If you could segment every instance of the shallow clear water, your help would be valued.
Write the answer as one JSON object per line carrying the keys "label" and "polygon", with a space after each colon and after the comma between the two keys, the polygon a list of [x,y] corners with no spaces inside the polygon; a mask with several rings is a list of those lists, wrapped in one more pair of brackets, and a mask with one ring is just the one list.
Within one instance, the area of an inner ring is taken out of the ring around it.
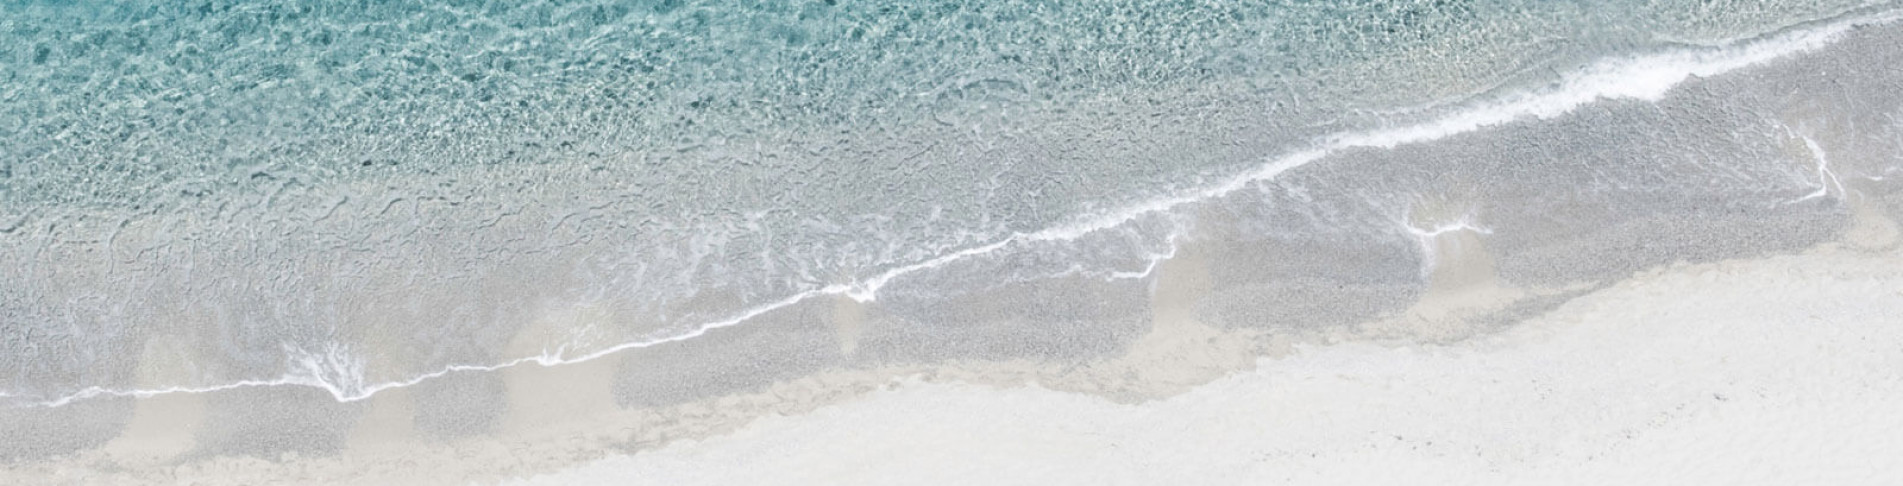
{"label": "shallow clear water", "polygon": [[[1697,53],[1722,58],[1739,45],[1895,7],[1887,2],[1631,1],[1046,2],[664,1],[340,5],[336,2],[5,3],[0,13],[0,305],[0,397],[20,403],[250,384],[314,386],[347,401],[459,367],[483,368],[534,359],[549,363],[701,335],[704,330],[830,294],[877,302],[901,326],[867,353],[883,360],[1088,354],[1119,345],[1151,264],[1193,238],[1222,240],[1245,265],[1221,269],[1205,319],[1233,327],[1316,326],[1374,315],[1419,295],[1433,266],[1419,234],[1441,226],[1486,229],[1504,279],[1556,287],[1680,259],[1809,244],[1836,231],[1830,186],[1795,144],[1835,129],[1782,123],[1805,108],[1738,100],[1772,95],[1708,85],[1665,109],[1615,99],[1555,120],[1562,128],[1447,129],[1477,115],[1506,113],[1479,128],[1606,98],[1633,98],[1592,73],[1699,75]],[[1668,249],[1609,263],[1604,255],[1642,242]],[[1830,175],[1887,175],[1880,161],[1843,167]],[[160,373],[141,365],[169,352],[183,357]],[[1391,150],[1391,140],[1453,143]],[[1874,110],[1871,125],[1898,123]]]}

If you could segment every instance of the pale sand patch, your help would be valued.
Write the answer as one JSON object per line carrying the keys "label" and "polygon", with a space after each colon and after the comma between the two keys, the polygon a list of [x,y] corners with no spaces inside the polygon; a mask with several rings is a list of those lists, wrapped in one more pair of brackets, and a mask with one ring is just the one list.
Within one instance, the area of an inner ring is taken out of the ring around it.
{"label": "pale sand patch", "polygon": [[1582,289],[1576,288],[1530,289],[1508,284],[1500,278],[1495,259],[1484,238],[1489,230],[1471,223],[1473,209],[1459,203],[1458,197],[1428,198],[1412,209],[1408,223],[1418,242],[1423,256],[1426,288],[1422,295],[1403,312],[1346,329],[1337,330],[1327,337],[1327,342],[1347,342],[1372,338],[1419,342],[1445,343],[1470,337],[1487,330],[1479,326],[1481,318],[1500,312],[1530,297],[1547,296]]}
{"label": "pale sand patch", "polygon": [[416,412],[411,390],[399,388],[379,393],[367,400],[366,411],[351,431],[346,441],[346,450],[369,453],[383,453],[401,450],[404,446],[412,446],[417,439],[414,424]]}
{"label": "pale sand patch", "polygon": [[1846,203],[1851,210],[1852,223],[1844,238],[1845,244],[1853,248],[1872,251],[1894,249],[1899,242],[1900,234],[1898,224],[1885,215],[1874,198],[1862,191],[1853,191],[1846,198]]}
{"label": "pale sand patch", "polygon": [[1354,331],[1356,335],[1338,335],[1337,340],[1348,340],[1369,335],[1398,339],[1444,341],[1470,336],[1475,332],[1474,319],[1503,309],[1528,295],[1526,291],[1505,285],[1499,279],[1492,255],[1488,251],[1478,230],[1474,228],[1449,228],[1432,235],[1419,235],[1428,261],[1427,289],[1421,297],[1402,314],[1363,325]]}
{"label": "pale sand patch", "polygon": [[[415,425],[416,407],[414,394],[411,390],[399,388],[381,392],[366,400],[365,411],[346,437],[346,450],[361,453],[387,453],[414,445],[418,439]],[[407,352],[401,346],[402,342],[394,336],[397,326],[393,325],[366,326],[356,342],[366,350],[367,369],[393,369]]]}
{"label": "pale sand patch", "polygon": [[[113,463],[123,467],[153,467],[190,452],[195,445],[194,435],[206,418],[205,396],[193,394],[160,395],[137,401],[131,418],[121,435],[101,447],[99,451]],[[142,349],[137,372],[141,386],[153,387],[168,383],[189,383],[192,376],[192,348],[178,338],[161,336],[148,339]]]}
{"label": "pale sand patch", "polygon": [[863,334],[867,305],[844,295],[838,295],[833,298],[834,304],[832,311],[831,320],[834,326],[842,355],[849,358],[855,355],[860,339]]}
{"label": "pale sand patch", "polygon": [[765,418],[731,435],[684,442],[514,484],[1885,484],[1903,475],[1903,417],[1903,329],[1903,256],[1839,250],[1829,245],[1807,254],[1666,268],[1587,295],[1507,332],[1450,345],[1402,347],[1358,343],[1313,348],[1171,398],[1131,406],[1035,387],[1004,389],[955,383],[915,383],[802,416]]}
{"label": "pale sand patch", "polygon": [[[528,364],[501,370],[506,387],[508,410],[502,426],[505,436],[545,436],[568,431],[575,422],[619,410],[613,392],[615,360],[611,357],[553,367]],[[569,333],[612,325],[615,317],[605,308],[583,304],[550,313],[520,331],[504,350],[507,356],[534,356],[553,353],[558,350],[545,349],[546,343],[567,341],[557,333]]]}
{"label": "pale sand patch", "polygon": [[1235,371],[1252,367],[1257,356],[1257,332],[1216,329],[1196,319],[1196,304],[1213,289],[1208,259],[1196,245],[1182,245],[1173,257],[1158,264],[1151,292],[1151,330],[1136,340],[1124,354],[1076,369],[1046,371],[1032,380],[1047,388],[1096,394],[1120,401],[1138,401],[1177,394]]}

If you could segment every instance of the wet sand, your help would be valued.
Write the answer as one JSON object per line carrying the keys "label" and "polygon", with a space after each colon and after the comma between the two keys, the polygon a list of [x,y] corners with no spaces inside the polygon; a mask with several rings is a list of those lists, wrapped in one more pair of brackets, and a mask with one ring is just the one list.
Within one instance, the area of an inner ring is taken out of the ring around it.
{"label": "wet sand", "polygon": [[[1888,473],[1879,462],[1853,461],[1903,450],[1880,431],[1903,430],[1878,411],[1903,402],[1893,364],[1903,363],[1894,316],[1903,315],[1903,260],[1893,222],[1876,211],[1860,211],[1847,238],[1789,255],[1663,267],[1584,294],[1502,332],[1455,326],[1539,291],[1503,290],[1484,251],[1454,231],[1430,237],[1444,240],[1429,292],[1406,311],[1354,328],[1304,336],[1219,329],[1197,321],[1194,303],[1210,289],[1207,250],[1186,245],[1156,270],[1148,329],[1117,356],[1077,363],[965,361],[931,365],[836,368],[674,405],[623,407],[614,395],[618,360],[512,368],[500,373],[501,400],[485,430],[456,435],[420,428],[414,389],[401,389],[344,405],[356,420],[311,432],[340,436],[338,449],[305,454],[285,445],[275,457],[218,454],[195,444],[201,436],[230,443],[229,424],[208,423],[208,403],[268,403],[270,390],[158,396],[136,400],[130,423],[103,447],[8,467],[6,482],[24,484],[485,484],[537,475],[524,484],[675,484],[708,482],[876,484],[897,481],[1019,483],[1091,481],[1134,484],[1197,476],[1210,483],[1281,481],[1329,483],[1359,479],[1510,482],[1529,479],[1612,480],[1631,474],[1650,480],[1691,479],[1692,465],[1735,463],[1719,470],[1746,482],[1778,478],[1751,474],[1808,470],[1839,461],[1857,463],[1840,471],[1850,483]],[[840,353],[850,355],[863,327],[879,325],[878,306],[844,299],[779,319],[810,319]],[[295,411],[252,436],[253,448],[294,439]],[[1831,456],[1794,453],[1821,441],[1838,446]],[[579,310],[549,317],[551,323],[599,317]],[[172,363],[155,344],[151,368]]]}
{"label": "wet sand", "polygon": [[1832,245],[1795,255],[1672,267],[1653,271],[1578,298],[1509,331],[1447,345],[1388,342],[1298,346],[1293,354],[1169,398],[1128,405],[1039,386],[1005,387],[905,380],[901,386],[800,416],[764,418],[729,435],[685,442],[509,484],[1343,484],[1789,484],[1823,480],[1832,484],[1885,484],[1903,476],[1903,467],[1887,459],[1903,453],[1903,420],[1893,412],[1903,406],[1902,351],[1893,344],[1903,339],[1903,257],[1892,250],[1869,254]]}

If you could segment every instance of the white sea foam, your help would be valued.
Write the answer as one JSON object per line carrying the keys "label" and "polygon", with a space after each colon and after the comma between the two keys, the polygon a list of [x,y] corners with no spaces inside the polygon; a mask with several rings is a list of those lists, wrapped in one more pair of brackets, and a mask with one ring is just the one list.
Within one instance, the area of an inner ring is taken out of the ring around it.
{"label": "white sea foam", "polygon": [[1274,157],[1255,168],[1203,188],[1135,204],[1035,232],[1015,234],[1001,240],[887,270],[852,284],[838,284],[789,296],[677,334],[625,343],[579,356],[565,356],[565,349],[490,365],[455,365],[405,380],[363,385],[361,368],[350,364],[361,362],[344,356],[315,359],[297,358],[291,374],[268,380],[249,380],[211,386],[132,389],[89,387],[59,398],[24,405],[59,407],[83,399],[106,396],[145,397],[177,393],[204,393],[259,386],[308,386],[326,389],[340,402],[363,400],[383,390],[405,387],[452,373],[494,371],[531,363],[546,366],[585,362],[622,351],[691,339],[815,297],[842,295],[864,303],[875,300],[879,290],[895,278],[987,254],[1021,243],[1073,240],[1098,231],[1118,227],[1142,217],[1230,194],[1340,152],[1356,149],[1386,149],[1447,138],[1522,120],[1554,118],[1605,98],[1657,101],[1687,79],[1721,74],[1826,47],[1856,28],[1895,22],[1903,12],[1889,11],[1846,18],[1716,47],[1679,50],[1633,57],[1603,60],[1566,76],[1549,87],[1474,102],[1445,116],[1414,125],[1340,134],[1322,139],[1316,146]]}
{"label": "white sea foam", "polygon": [[1835,187],[1839,195],[1846,192],[1841,180],[1829,166],[1829,160],[1827,154],[1822,148],[1812,137],[1805,135],[1790,127],[1786,127],[1787,132],[1802,141],[1816,165],[1815,169],[1818,180],[1817,189],[1813,192],[1790,202],[1794,203],[1829,196],[1831,188]]}
{"label": "white sea foam", "polygon": [[1471,216],[1465,215],[1453,222],[1440,224],[1425,229],[1409,224],[1403,224],[1407,232],[1414,237],[1422,255],[1421,276],[1429,276],[1439,263],[1436,250],[1438,244],[1436,240],[1440,235],[1460,231],[1469,231],[1480,234],[1492,234],[1491,229],[1471,223]]}

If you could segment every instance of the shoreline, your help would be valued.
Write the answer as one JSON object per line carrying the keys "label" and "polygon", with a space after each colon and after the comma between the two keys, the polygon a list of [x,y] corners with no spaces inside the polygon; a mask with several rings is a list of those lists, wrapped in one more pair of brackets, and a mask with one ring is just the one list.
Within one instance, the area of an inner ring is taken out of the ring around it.
{"label": "shoreline", "polygon": [[743,324],[758,317],[813,300],[843,296],[863,302],[874,301],[878,290],[894,279],[1023,244],[1076,240],[1088,234],[1128,225],[1150,215],[1167,214],[1181,206],[1218,199],[1258,182],[1269,181],[1284,173],[1359,149],[1386,149],[1433,142],[1509,125],[1563,116],[1588,105],[1615,100],[1656,101],[1695,79],[1754,68],[1829,47],[1859,28],[1894,24],[1903,13],[1855,11],[1837,18],[1796,25],[1714,48],[1686,49],[1601,59],[1555,83],[1557,88],[1475,98],[1455,105],[1463,107],[1397,128],[1383,128],[1330,134],[1315,148],[1285,150],[1220,183],[1134,203],[1110,213],[1072,219],[1054,226],[951,252],[919,262],[896,266],[859,281],[808,290],[757,306],[740,309],[723,318],[691,326],[682,332],[612,345],[571,357],[542,348],[540,354],[517,353],[494,364],[461,364],[393,381],[362,384],[363,376],[350,376],[349,356],[306,356],[309,366],[272,379],[250,379],[209,386],[164,385],[153,388],[118,389],[95,386],[41,401],[35,406],[60,406],[89,399],[207,393],[246,388],[307,387],[325,390],[341,402],[361,401],[385,390],[409,387],[450,374],[469,372],[500,372],[529,365],[556,366],[586,362],[629,351],[695,338],[711,330]]}
{"label": "shoreline", "polygon": [[[1876,116],[1903,102],[1845,88],[1800,94],[1760,94],[1842,81],[1817,72],[1859,61],[1903,35],[1892,14],[1881,29],[1841,28],[1845,41],[1704,78],[1695,65],[1670,83],[1523,99],[1519,117],[1467,117],[1436,139],[1403,129],[1329,143],[1334,151],[1218,181],[1198,181],[1196,193],[1074,225],[1047,228],[800,295],[695,334],[580,360],[521,358],[506,366],[459,369],[341,402],[338,386],[241,386],[221,390],[79,400],[60,408],[0,410],[0,437],[23,439],[0,447],[0,482],[114,484],[197,483],[488,484],[551,472],[579,480],[638,469],[677,472],[725,452],[798,443],[774,432],[801,428],[832,439],[861,432],[860,419],[905,420],[922,396],[959,401],[1001,423],[1033,422],[991,432],[1041,434],[992,442],[1074,440],[1084,432],[1204,424],[1197,432],[1239,441],[1213,421],[1249,414],[1219,407],[1226,392],[1294,407],[1408,403],[1410,395],[1355,388],[1333,373],[1432,381],[1464,374],[1412,375],[1410,370],[1478,363],[1537,347],[1539,336],[1574,335],[1608,325],[1638,334],[1600,337],[1648,346],[1647,314],[1712,315],[1748,307],[1768,316],[1798,308],[1840,318],[1855,330],[1870,322],[1853,307],[1805,307],[1850,302],[1819,288],[1893,305],[1903,274],[1898,248],[1903,192],[1883,178],[1896,168],[1894,141],[1839,100],[1871,104]],[[569,333],[645,323],[624,308],[544,290],[545,278],[484,285],[477,299],[527,293],[520,323],[437,349],[485,359],[542,354]],[[151,389],[197,376],[195,366],[230,365],[207,358],[197,335],[144,340],[127,374]],[[1088,258],[1093,230],[1124,258],[1151,264],[1107,278],[1086,271],[1038,280],[977,286],[1038,259]],[[1315,219],[1347,229],[1311,240],[1285,239],[1258,226],[1299,233],[1309,228],[1267,208],[1333,190],[1343,199],[1315,202],[1323,216],[1347,203],[1371,206],[1375,221]],[[343,302],[378,324],[454,308],[453,292],[422,287],[419,294]],[[358,335],[372,360],[409,361],[421,338],[369,325]],[[1518,390],[1535,396],[1574,385],[1636,386],[1579,363],[1581,382],[1537,376],[1548,388]],[[1655,131],[1660,145],[1682,144],[1717,167],[1668,166],[1647,136]],[[348,376],[348,356],[310,354],[310,378]],[[1618,110],[1659,114],[1632,139],[1620,139]],[[566,256],[505,269],[553,273],[587,258]],[[1585,148],[1536,160],[1508,148],[1528,144]],[[1714,182],[1617,187],[1623,180],[1710,176]],[[1840,337],[1804,335],[1789,319],[1761,324],[1796,341]],[[1566,417],[1540,401],[1519,411],[1552,415],[1522,424],[1530,430]],[[1553,355],[1618,357],[1622,348],[1586,346]],[[1296,468],[1301,447],[1341,445],[1295,440],[1278,460]],[[1681,307],[1670,287],[1726,305]],[[1278,386],[1318,380],[1340,386],[1284,394]],[[1328,438],[1324,430],[1259,422],[1252,425]],[[1676,391],[1641,387],[1627,390],[1644,402]],[[712,295],[693,304],[717,309],[735,295]],[[1733,138],[1707,148],[1699,136],[1728,131]],[[1707,120],[1736,110],[1765,120]],[[1630,153],[1597,154],[1595,144],[1629,146]],[[1655,335],[1692,350],[1711,343]],[[1707,103],[1747,97],[1759,96],[1712,112]],[[1515,430],[1479,423],[1471,430],[1506,435]],[[1630,173],[1602,189],[1601,171]],[[1714,343],[1746,337],[1708,328]],[[1374,415],[1410,413],[1398,407],[1357,410]],[[1849,78],[1881,89],[1890,77]],[[1173,436],[1125,436],[1127,440],[1168,442]],[[1539,450],[1543,445],[1507,441],[1501,447]],[[1038,428],[1045,422],[1074,424],[1073,431]],[[1576,205],[1544,204],[1548,198],[1577,197]],[[1448,394],[1417,386],[1414,391],[1449,401]],[[1730,376],[1708,365],[1701,380]],[[178,315],[206,319],[210,310],[191,309]],[[1819,367],[1835,357],[1802,355]]]}
{"label": "shoreline", "polygon": [[[678,443],[505,484],[675,484],[684,481],[772,484],[880,484],[903,480],[933,484],[1086,482],[1108,484],[1151,484],[1193,478],[1202,484],[1351,484],[1595,483],[1671,484],[1722,477],[1734,484],[1784,484],[1804,478],[1833,477],[1841,484],[1878,484],[1903,472],[1903,467],[1874,459],[1903,452],[1903,419],[1888,411],[1903,403],[1903,378],[1880,363],[1903,363],[1903,351],[1881,345],[1903,335],[1882,317],[1903,314],[1903,251],[1851,251],[1833,244],[1796,254],[1656,269],[1580,297],[1510,330],[1444,345],[1407,342],[1314,344],[1179,394],[1136,404],[1105,400],[1034,384],[1014,387],[917,379],[803,415],[766,417],[729,434]],[[1826,381],[1806,373],[1831,373]]]}
{"label": "shoreline", "polygon": [[1589,315],[1611,308],[1634,312],[1633,289],[1660,289],[1689,282],[1683,289],[1696,295],[1736,291],[1751,284],[1726,283],[1745,275],[1785,275],[1795,283],[1885,285],[1892,304],[1903,310],[1903,260],[1893,222],[1881,218],[1858,223],[1881,238],[1828,243],[1798,253],[1657,268],[1568,298],[1555,308],[1505,328],[1438,329],[1422,317],[1421,308],[1455,309],[1458,322],[1473,322],[1472,316],[1504,308],[1491,301],[1474,306],[1470,291],[1498,293],[1499,289],[1477,284],[1427,299],[1408,312],[1358,326],[1352,335],[1338,332],[1296,337],[1217,329],[1197,322],[1186,307],[1206,285],[1209,263],[1190,250],[1160,267],[1152,329],[1121,355],[1083,365],[1025,361],[973,362],[831,370],[778,382],[759,392],[730,394],[666,407],[620,408],[606,394],[613,369],[604,362],[574,366],[516,368],[507,373],[510,412],[493,431],[459,438],[430,437],[404,424],[416,405],[405,392],[371,398],[341,452],[309,457],[290,451],[273,458],[207,455],[192,446],[194,417],[206,417],[205,403],[218,397],[198,395],[163,396],[139,400],[133,425],[105,446],[62,457],[13,465],[0,471],[0,480],[38,484],[156,484],[189,480],[197,484],[390,484],[495,484],[516,479],[532,484],[563,484],[630,468],[648,458],[738,447],[759,434],[792,426],[849,429],[851,416],[914,400],[906,397],[947,395],[978,404],[995,395],[1010,404],[1033,399],[1126,411],[1216,397],[1248,380],[1284,382],[1277,374],[1294,367],[1351,374],[1368,368],[1351,355],[1370,353],[1428,358],[1516,349],[1527,341],[1598,325]]}

